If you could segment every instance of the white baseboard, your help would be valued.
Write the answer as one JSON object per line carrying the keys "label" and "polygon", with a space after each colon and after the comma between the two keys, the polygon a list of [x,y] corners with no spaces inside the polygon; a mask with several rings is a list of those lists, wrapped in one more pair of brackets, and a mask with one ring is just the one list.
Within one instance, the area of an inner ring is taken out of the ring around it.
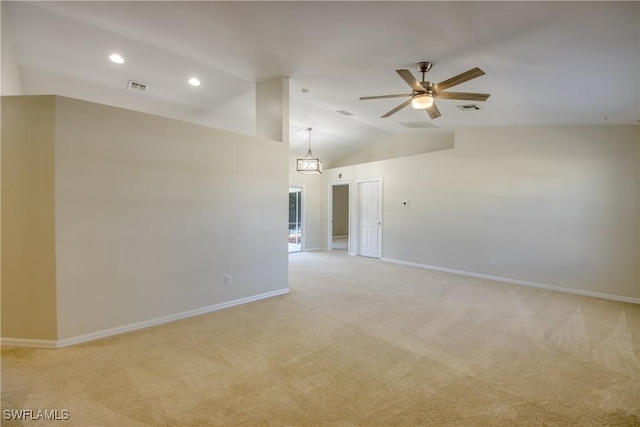
{"label": "white baseboard", "polygon": [[20,347],[39,348],[46,348],[50,349],[54,348],[58,348],[57,341],[55,340],[30,339],[12,338],[6,338],[2,337],[1,340],[1,345],[4,346]]}
{"label": "white baseboard", "polygon": [[289,293],[289,289],[287,288],[252,296],[205,307],[171,315],[130,324],[59,340],[44,340],[12,338],[1,338],[1,346],[31,347],[40,348],[60,348],[95,340],[153,326],[159,325],[177,320],[200,315],[215,311],[264,299]]}
{"label": "white baseboard", "polygon": [[428,265],[389,258],[382,258],[382,261],[411,266],[421,268],[444,272],[496,281],[538,288],[555,291],[605,299],[631,303],[640,304],[640,298],[635,298],[603,293],[543,284],[515,279],[506,278],[498,276],[494,276],[453,269]]}

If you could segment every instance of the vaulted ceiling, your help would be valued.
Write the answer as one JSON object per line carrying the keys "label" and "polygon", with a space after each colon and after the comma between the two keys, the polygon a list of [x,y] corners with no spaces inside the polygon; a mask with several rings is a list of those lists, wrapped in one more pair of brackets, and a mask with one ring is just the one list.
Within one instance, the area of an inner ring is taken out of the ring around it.
{"label": "vaulted ceiling", "polygon": [[[447,132],[470,126],[626,124],[640,123],[640,2],[412,2],[380,1],[336,2],[293,1],[223,2],[201,1],[124,2],[68,1],[19,2],[3,1],[3,19],[14,49],[26,94],[59,94],[251,134],[255,132],[255,83],[277,76],[290,77],[291,152],[305,154],[308,126],[314,127],[313,153],[330,161],[391,134],[414,132]],[[362,101],[358,97],[411,92],[394,70],[408,68],[419,78],[415,65],[422,60],[435,64],[426,79],[436,83],[477,66],[487,74],[457,86],[456,91],[491,93],[488,101],[474,103],[481,109],[464,111],[456,107],[474,102],[445,100],[436,102],[443,116],[432,121],[423,111],[406,108],[388,118],[379,117],[402,102],[403,98]],[[150,86],[145,94],[126,91],[130,79]],[[110,62],[108,56],[116,51],[127,61],[120,65]],[[191,76],[197,76],[203,84],[195,88],[186,83]]]}

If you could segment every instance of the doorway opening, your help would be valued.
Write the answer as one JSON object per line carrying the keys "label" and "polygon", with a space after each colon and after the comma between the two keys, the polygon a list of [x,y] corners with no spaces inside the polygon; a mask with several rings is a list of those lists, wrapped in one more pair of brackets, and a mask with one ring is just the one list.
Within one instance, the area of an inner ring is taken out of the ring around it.
{"label": "doorway opening", "polygon": [[350,251],[349,238],[350,232],[350,192],[348,183],[340,183],[336,184],[330,184],[329,199],[329,210],[330,214],[328,232],[329,230],[328,243],[329,250],[339,250]]}
{"label": "doorway opening", "polygon": [[289,187],[289,213],[288,236],[288,251],[289,253],[302,251],[302,187]]}

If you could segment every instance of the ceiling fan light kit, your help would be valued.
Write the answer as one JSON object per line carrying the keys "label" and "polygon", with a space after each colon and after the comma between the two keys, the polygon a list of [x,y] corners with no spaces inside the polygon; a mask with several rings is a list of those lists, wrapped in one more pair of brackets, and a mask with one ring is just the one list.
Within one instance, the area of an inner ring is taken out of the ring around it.
{"label": "ceiling fan light kit", "polygon": [[485,74],[481,69],[477,67],[436,84],[425,80],[425,75],[434,65],[430,62],[419,62],[417,65],[418,72],[422,73],[422,81],[418,81],[408,69],[401,69],[395,71],[411,88],[412,92],[409,94],[401,94],[361,97],[360,100],[365,100],[389,98],[404,97],[409,97],[411,98],[380,117],[384,118],[389,117],[409,105],[416,109],[424,109],[431,119],[435,119],[441,116],[441,114],[435,103],[435,99],[442,99],[486,101],[491,94],[462,92],[445,92],[445,90],[452,87],[481,76]]}
{"label": "ceiling fan light kit", "polygon": [[424,109],[428,108],[432,106],[434,102],[433,96],[429,94],[425,93],[420,93],[413,96],[411,102],[413,109]]}
{"label": "ceiling fan light kit", "polygon": [[307,128],[309,135],[309,140],[308,151],[306,157],[301,159],[297,159],[297,172],[304,174],[321,174],[323,165],[319,158],[314,158],[312,154],[311,147],[311,135],[312,127]]}

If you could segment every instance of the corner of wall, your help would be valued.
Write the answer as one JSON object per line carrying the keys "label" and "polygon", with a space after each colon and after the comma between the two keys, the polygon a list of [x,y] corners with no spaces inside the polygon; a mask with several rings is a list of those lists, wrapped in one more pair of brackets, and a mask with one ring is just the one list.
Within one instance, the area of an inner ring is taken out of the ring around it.
{"label": "corner of wall", "polygon": [[3,267],[1,271],[2,289],[1,308],[2,338],[46,340],[57,340],[57,330],[54,201],[54,151],[55,103],[53,96],[12,96],[2,98],[2,140],[1,159],[2,189],[1,194],[2,214],[1,218],[2,236],[1,246]]}
{"label": "corner of wall", "polygon": [[636,128],[636,132],[637,134],[635,139],[637,144],[637,158],[638,176],[638,180],[637,184],[638,188],[638,201],[637,205],[638,211],[638,235],[637,250],[638,254],[637,273],[638,279],[637,298],[640,298],[640,124]]}

